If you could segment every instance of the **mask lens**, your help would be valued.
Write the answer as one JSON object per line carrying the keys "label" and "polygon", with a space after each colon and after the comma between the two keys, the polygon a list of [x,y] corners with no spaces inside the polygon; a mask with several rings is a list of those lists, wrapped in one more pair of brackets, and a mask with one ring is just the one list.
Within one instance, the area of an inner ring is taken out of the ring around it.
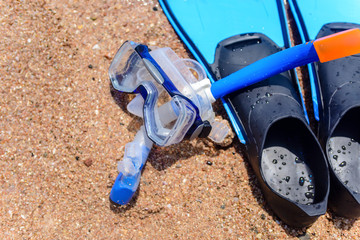
{"label": "mask lens", "polygon": [[116,54],[111,64],[109,69],[109,73],[110,79],[114,88],[119,91],[131,93],[140,85],[142,81],[150,81],[152,78],[150,74],[145,69],[142,59],[139,55],[134,49],[138,44],[128,41],[127,40],[120,48]]}
{"label": "mask lens", "polygon": [[188,101],[181,97],[176,95],[169,101],[162,104],[160,103],[157,91],[154,85],[150,82],[146,82],[140,87],[144,87],[148,93],[144,105],[144,119],[146,131],[150,139],[160,146],[166,146],[180,142],[193,124],[196,118],[196,111],[192,105]]}

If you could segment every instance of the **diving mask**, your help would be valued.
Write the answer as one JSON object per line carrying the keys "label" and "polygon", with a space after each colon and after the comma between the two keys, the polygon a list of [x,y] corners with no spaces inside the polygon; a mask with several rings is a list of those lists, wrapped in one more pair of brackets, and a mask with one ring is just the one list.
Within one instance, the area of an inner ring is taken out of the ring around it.
{"label": "diving mask", "polygon": [[198,137],[206,137],[208,136],[217,142],[221,142],[225,137],[229,129],[224,125],[214,120],[215,115],[211,105],[214,99],[209,98],[210,82],[206,77],[204,70],[198,62],[188,59],[181,59],[169,48],[158,48],[151,51],[147,46],[128,41],[120,47],[111,64],[109,71],[110,78],[113,86],[118,91],[137,94],[133,101],[129,103],[128,110],[137,115],[144,118],[145,129],[148,136],[153,142],[160,146],[166,146],[177,143],[186,138],[192,139]]}

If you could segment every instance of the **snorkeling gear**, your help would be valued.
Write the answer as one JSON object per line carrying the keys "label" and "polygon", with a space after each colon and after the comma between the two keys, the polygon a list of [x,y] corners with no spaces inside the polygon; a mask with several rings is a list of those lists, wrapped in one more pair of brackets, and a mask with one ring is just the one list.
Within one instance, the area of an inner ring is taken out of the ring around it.
{"label": "snorkeling gear", "polygon": [[[118,165],[120,173],[110,194],[111,201],[118,204],[125,204],[129,202],[138,185],[142,169],[151,146],[146,144],[145,130],[148,138],[158,145],[166,146],[180,142],[186,135],[190,138],[208,136],[215,141],[221,142],[226,135],[228,130],[225,125],[215,121],[211,104],[218,98],[227,93],[229,87],[234,91],[239,87],[237,79],[244,79],[245,83],[240,86],[246,86],[269,76],[263,71],[264,75],[256,73],[263,70],[256,67],[242,70],[242,74],[238,72],[226,78],[228,86],[211,85],[200,65],[196,62],[191,60],[181,60],[170,48],[155,49],[149,52],[146,46],[127,41],[118,51],[109,69],[109,75],[115,89],[125,92],[138,94],[128,106],[129,111],[144,118],[144,130],[138,135],[144,140],[142,146],[146,146],[143,153],[136,153],[130,152],[124,156],[125,162]],[[270,62],[281,59],[301,50],[307,50],[312,57],[317,56],[316,50],[312,50],[313,42],[298,47],[288,52],[284,51],[260,61]],[[302,54],[293,57],[297,60],[291,62],[284,67],[278,67],[272,70],[272,74],[292,68],[298,63],[306,63],[314,59]],[[168,101],[164,101],[160,96],[167,97]],[[130,108],[136,105],[135,109]],[[139,107],[144,109],[139,111]]]}
{"label": "snorkeling gear", "polygon": [[[318,142],[308,126],[309,121],[301,94],[301,90],[295,70],[279,74],[261,82],[227,95],[223,99],[224,106],[240,141],[246,144],[248,159],[254,171],[266,200],[276,215],[287,224],[297,227],[310,226],[318,217],[326,212],[329,187],[329,181],[326,160]],[[283,0],[263,1],[249,0],[245,2],[232,0],[224,1],[193,1],[159,0],[164,12],[177,33],[196,59],[204,66],[208,76],[212,82],[221,81],[230,74],[239,70],[256,61],[290,46],[290,39],[287,28],[287,22]],[[318,7],[326,7],[325,3]]]}
{"label": "snorkeling gear", "polygon": [[124,158],[118,165],[119,174],[110,193],[110,200],[115,203],[123,205],[129,203],[139,184],[141,173],[153,144],[153,142],[161,146],[166,146],[177,143],[185,137],[191,139],[195,137],[208,137],[214,141],[219,143],[223,141],[229,130],[227,126],[214,120],[215,115],[211,104],[216,100],[209,97],[210,84],[203,69],[198,62],[190,59],[181,59],[169,48],[157,48],[148,52],[146,46],[127,41],[121,46],[113,60],[109,69],[110,78],[114,88],[120,92],[133,93],[137,96],[127,105],[128,111],[139,117],[144,117],[144,124],[138,132],[134,140],[130,143],[126,144]]}

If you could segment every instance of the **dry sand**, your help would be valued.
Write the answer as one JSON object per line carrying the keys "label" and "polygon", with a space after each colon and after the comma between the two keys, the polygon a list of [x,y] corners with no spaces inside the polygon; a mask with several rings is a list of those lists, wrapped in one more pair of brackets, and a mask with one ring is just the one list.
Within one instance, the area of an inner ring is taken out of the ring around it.
{"label": "dry sand", "polygon": [[[122,158],[125,144],[132,140],[142,121],[126,112],[126,96],[117,94],[111,88],[107,73],[112,58],[122,43],[127,39],[146,44],[173,48],[182,58],[190,56],[167,20],[157,1],[70,1],[0,1],[0,87],[0,168],[0,239],[215,239],[290,239],[299,237],[303,239],[360,239],[359,221],[340,218],[328,213],[307,229],[292,229],[281,222],[268,207],[262,196],[252,170],[244,157],[244,149],[237,139],[227,148],[217,147],[205,140],[186,142],[167,148],[155,147],[151,153],[143,174],[138,194],[128,207],[120,208],[111,207],[108,197],[117,173],[116,164]],[[226,116],[219,103],[215,107],[218,114]]]}

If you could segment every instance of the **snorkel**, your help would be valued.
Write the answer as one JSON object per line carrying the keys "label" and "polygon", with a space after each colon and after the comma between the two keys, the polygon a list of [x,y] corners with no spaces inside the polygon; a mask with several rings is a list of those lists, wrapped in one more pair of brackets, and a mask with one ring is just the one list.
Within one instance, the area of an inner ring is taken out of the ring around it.
{"label": "snorkel", "polygon": [[114,58],[109,69],[109,76],[115,90],[122,92],[136,94],[135,98],[128,104],[128,111],[144,119],[144,124],[137,133],[133,142],[126,144],[124,158],[119,163],[118,168],[119,174],[110,193],[110,200],[117,204],[124,205],[128,203],[136,191],[140,181],[141,173],[153,144],[165,147],[177,143],[185,139],[203,138],[207,137],[218,143],[224,140],[229,131],[228,127],[220,122],[215,121],[215,115],[212,105],[216,100],[235,91],[256,83],[282,72],[310,63],[319,61],[324,62],[360,53],[360,29],[352,29],[287,49],[260,60],[226,77],[211,84],[207,78],[204,70],[198,62],[188,59],[181,59],[169,48],[158,48],[150,50],[147,46],[128,41],[121,46]]}

